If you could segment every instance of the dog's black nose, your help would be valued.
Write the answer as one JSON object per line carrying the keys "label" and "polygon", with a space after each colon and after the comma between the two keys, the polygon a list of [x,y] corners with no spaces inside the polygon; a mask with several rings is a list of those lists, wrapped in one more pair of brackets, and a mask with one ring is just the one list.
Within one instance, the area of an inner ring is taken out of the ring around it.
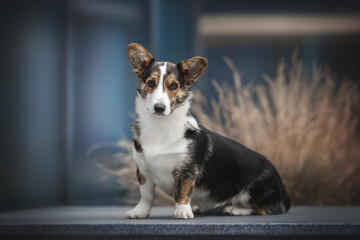
{"label": "dog's black nose", "polygon": [[154,108],[155,112],[160,114],[164,112],[166,107],[164,104],[160,103],[156,104],[155,103]]}

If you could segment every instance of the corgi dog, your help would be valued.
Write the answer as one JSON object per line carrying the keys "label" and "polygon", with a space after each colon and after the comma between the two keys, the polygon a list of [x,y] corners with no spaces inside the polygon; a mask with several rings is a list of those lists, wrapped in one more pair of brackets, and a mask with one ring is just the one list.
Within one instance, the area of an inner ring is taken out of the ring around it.
{"label": "corgi dog", "polygon": [[193,219],[195,214],[213,214],[244,215],[259,214],[264,215],[286,213],[290,207],[290,198],[284,187],[278,172],[267,158],[235,141],[213,132],[198,124],[190,112],[192,93],[189,88],[191,84],[197,80],[207,67],[207,60],[202,57],[195,57],[182,61],[177,64],[166,62],[157,62],[151,54],[141,45],[133,43],[128,46],[128,54],[131,65],[139,80],[137,88],[135,114],[132,126],[133,140],[133,157],[137,166],[137,176],[140,188],[141,199],[135,208],[126,213],[126,218],[145,218],[150,216],[155,187],[157,186],[175,199],[175,209],[173,215],[175,219]]}

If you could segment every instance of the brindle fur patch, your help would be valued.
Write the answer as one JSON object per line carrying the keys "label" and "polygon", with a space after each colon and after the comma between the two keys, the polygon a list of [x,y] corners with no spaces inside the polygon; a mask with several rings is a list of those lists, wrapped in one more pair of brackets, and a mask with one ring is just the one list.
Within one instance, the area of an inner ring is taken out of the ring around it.
{"label": "brindle fur patch", "polygon": [[144,185],[146,182],[146,178],[140,173],[139,168],[137,168],[137,178],[140,185]]}
{"label": "brindle fur patch", "polygon": [[136,120],[139,117],[135,114],[134,118],[135,120],[131,125],[131,128],[134,140],[134,147],[137,152],[143,152],[142,146],[139,140],[140,136],[140,128]]}
{"label": "brindle fur patch", "polygon": [[191,194],[193,189],[195,185],[195,180],[191,179],[179,179],[177,186],[176,185],[177,191],[175,191],[176,195],[174,195],[174,198],[177,203],[181,205],[189,203]]}
{"label": "brindle fur patch", "polygon": [[139,126],[137,121],[135,120],[138,119],[138,115],[136,113],[134,116],[135,121],[133,123],[132,121],[131,128],[134,139],[139,139],[140,135],[140,126]]}
{"label": "brindle fur patch", "polygon": [[181,205],[189,203],[192,192],[193,189],[195,185],[196,179],[195,177],[191,178],[187,178],[184,174],[176,169],[174,169],[172,173],[175,179],[174,198],[175,202]]}

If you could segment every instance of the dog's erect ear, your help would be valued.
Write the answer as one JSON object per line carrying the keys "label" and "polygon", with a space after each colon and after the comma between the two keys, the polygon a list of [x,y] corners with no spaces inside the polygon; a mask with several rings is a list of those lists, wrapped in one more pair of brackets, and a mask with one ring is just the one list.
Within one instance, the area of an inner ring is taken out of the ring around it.
{"label": "dog's erect ear", "polygon": [[143,72],[148,68],[151,63],[155,61],[153,56],[142,46],[136,43],[132,43],[128,45],[128,53],[129,59],[133,67],[133,70],[139,78],[140,78]]}
{"label": "dog's erect ear", "polygon": [[178,64],[179,69],[180,69],[184,76],[185,83],[188,85],[192,83],[197,80],[198,77],[204,72],[206,68],[208,63],[206,59],[202,57],[195,57],[182,61]]}

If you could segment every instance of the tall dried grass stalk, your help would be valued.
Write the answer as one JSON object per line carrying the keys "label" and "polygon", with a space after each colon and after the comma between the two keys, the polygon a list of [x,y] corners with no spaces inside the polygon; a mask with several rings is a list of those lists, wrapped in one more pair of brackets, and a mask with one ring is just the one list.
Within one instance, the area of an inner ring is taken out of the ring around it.
{"label": "tall dried grass stalk", "polygon": [[[328,71],[314,66],[310,76],[305,73],[302,62],[297,59],[295,51],[291,61],[291,65],[287,68],[283,59],[279,64],[275,78],[264,75],[267,85],[242,84],[241,77],[234,64],[228,57],[225,60],[233,74],[234,86],[212,82],[218,93],[218,100],[212,99],[209,106],[205,97],[198,93],[193,109],[201,124],[214,131],[236,140],[268,157],[278,170],[291,197],[293,204],[312,205],[360,204],[360,143],[358,134],[359,126],[359,88],[355,83],[347,81],[341,81],[338,85]],[[128,151],[119,154],[117,158],[124,167],[110,171],[117,176],[122,187],[128,189],[129,194],[123,199],[125,203],[135,203],[139,197],[135,173],[136,167],[131,155],[131,141],[120,141],[119,145]],[[171,199],[159,190],[155,201],[159,204],[171,203]]]}

